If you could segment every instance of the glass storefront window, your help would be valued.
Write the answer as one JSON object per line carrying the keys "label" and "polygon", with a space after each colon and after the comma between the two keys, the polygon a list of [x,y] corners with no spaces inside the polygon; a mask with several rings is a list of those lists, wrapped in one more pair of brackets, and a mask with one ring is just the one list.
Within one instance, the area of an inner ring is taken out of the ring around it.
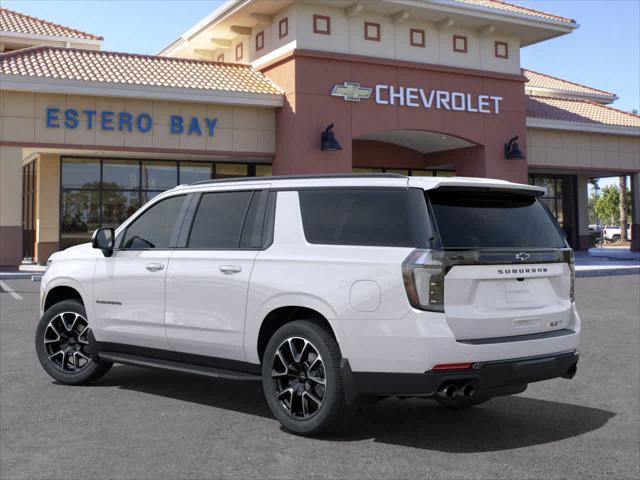
{"label": "glass storefront window", "polygon": [[563,205],[562,186],[562,178],[545,176],[531,175],[529,178],[529,184],[545,188],[545,194],[540,198],[557,220],[560,225],[564,227]]}
{"label": "glass storefront window", "polygon": [[140,193],[136,191],[102,191],[102,226],[115,228],[135,212],[140,206]]}
{"label": "glass storefront window", "polygon": [[180,184],[190,184],[199,181],[208,180],[213,178],[213,165],[209,163],[187,162],[180,162]]}
{"label": "glass storefront window", "polygon": [[412,176],[433,176],[433,171],[427,170],[412,170],[411,173]]}
{"label": "glass storefront window", "polygon": [[221,163],[188,161],[115,159],[73,158],[67,157],[62,159],[61,165],[60,246],[64,248],[89,241],[93,231],[101,226],[117,227],[136,211],[139,207],[160,193],[180,183],[188,183],[215,178],[221,178],[244,177],[255,171],[260,176],[271,175],[271,165],[242,163]]}
{"label": "glass storefront window", "polygon": [[385,172],[388,173],[397,174],[407,176],[409,175],[409,170],[405,169],[385,169]]}
{"label": "glass storefront window", "polygon": [[216,163],[215,168],[215,179],[228,178],[245,177],[248,175],[247,168],[247,164],[238,164],[220,163]]}
{"label": "glass storefront window", "polygon": [[106,189],[136,189],[140,188],[140,174],[139,161],[133,160],[105,160],[103,163],[103,170],[102,187]]}
{"label": "glass storefront window", "polygon": [[92,233],[96,229],[100,227],[100,192],[88,190],[70,190],[62,192],[61,199],[61,228],[60,247],[63,249],[71,246],[89,241]]}
{"label": "glass storefront window", "polygon": [[260,177],[261,176],[271,176],[273,175],[272,170],[272,165],[256,165],[255,168],[255,175]]}
{"label": "glass storefront window", "polygon": [[178,181],[177,177],[178,175],[176,162],[169,162],[165,161],[161,162],[154,162],[142,161],[142,190],[164,190],[175,187]]}
{"label": "glass storefront window", "polygon": [[64,159],[61,166],[62,171],[61,176],[62,187],[75,189],[86,188],[99,188],[100,176],[100,161],[91,159]]}

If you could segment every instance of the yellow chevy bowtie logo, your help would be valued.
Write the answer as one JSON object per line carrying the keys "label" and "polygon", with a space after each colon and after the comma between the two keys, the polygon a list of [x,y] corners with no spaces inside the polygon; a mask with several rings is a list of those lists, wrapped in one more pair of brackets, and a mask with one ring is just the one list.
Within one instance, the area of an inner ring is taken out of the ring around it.
{"label": "yellow chevy bowtie logo", "polygon": [[361,87],[359,83],[351,82],[345,82],[341,85],[334,85],[331,95],[334,96],[339,96],[344,98],[344,100],[354,102],[358,102],[362,99],[366,99],[370,98],[372,88]]}

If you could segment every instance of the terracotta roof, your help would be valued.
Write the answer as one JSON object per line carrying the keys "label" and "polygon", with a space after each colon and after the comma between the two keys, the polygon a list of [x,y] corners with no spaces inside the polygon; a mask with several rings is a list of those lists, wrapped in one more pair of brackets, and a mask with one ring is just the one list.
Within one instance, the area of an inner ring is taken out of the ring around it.
{"label": "terracotta roof", "polygon": [[594,102],[583,100],[578,100],[562,98],[538,96],[528,96],[527,103],[527,117],[563,121],[629,127],[640,127],[640,115],[633,114]]}
{"label": "terracotta roof", "polygon": [[45,46],[19,50],[0,55],[0,74],[34,77],[83,81],[136,86],[146,86],[208,90],[280,95],[280,89],[262,74],[247,65],[134,54]]}
{"label": "terracotta roof", "polygon": [[533,88],[541,88],[571,93],[585,94],[611,97],[616,98],[615,94],[610,92],[590,87],[584,85],[526,69],[522,69],[522,73],[528,80],[525,86]]}
{"label": "terracotta roof", "polygon": [[88,33],[44,20],[4,8],[0,8],[0,32],[8,32],[47,36],[64,37],[80,39],[99,40],[103,40],[103,37]]}
{"label": "terracotta roof", "polygon": [[511,13],[521,14],[533,16],[546,19],[575,24],[575,20],[546,12],[517,5],[498,0],[454,0],[455,2],[468,4],[487,8],[505,11]]}

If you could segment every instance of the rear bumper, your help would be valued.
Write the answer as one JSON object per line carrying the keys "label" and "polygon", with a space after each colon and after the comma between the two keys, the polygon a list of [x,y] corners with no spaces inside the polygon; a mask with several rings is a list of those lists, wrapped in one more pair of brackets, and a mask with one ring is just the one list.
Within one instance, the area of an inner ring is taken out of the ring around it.
{"label": "rear bumper", "polygon": [[449,383],[464,384],[472,384],[478,396],[495,396],[512,394],[522,392],[529,383],[561,377],[570,378],[574,375],[579,358],[576,350],[549,355],[474,363],[473,368],[462,370],[415,373],[361,372],[351,372],[347,361],[343,367],[347,388],[347,395],[352,396],[364,395],[381,396],[435,396],[442,386]]}

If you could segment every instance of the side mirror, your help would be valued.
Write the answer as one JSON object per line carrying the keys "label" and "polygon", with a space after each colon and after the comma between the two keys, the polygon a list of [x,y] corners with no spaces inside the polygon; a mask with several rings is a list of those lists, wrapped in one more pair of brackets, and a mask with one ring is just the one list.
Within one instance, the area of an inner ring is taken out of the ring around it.
{"label": "side mirror", "polygon": [[100,228],[95,230],[92,237],[92,247],[94,248],[101,249],[105,257],[109,257],[112,255],[114,247],[115,233],[113,228]]}

